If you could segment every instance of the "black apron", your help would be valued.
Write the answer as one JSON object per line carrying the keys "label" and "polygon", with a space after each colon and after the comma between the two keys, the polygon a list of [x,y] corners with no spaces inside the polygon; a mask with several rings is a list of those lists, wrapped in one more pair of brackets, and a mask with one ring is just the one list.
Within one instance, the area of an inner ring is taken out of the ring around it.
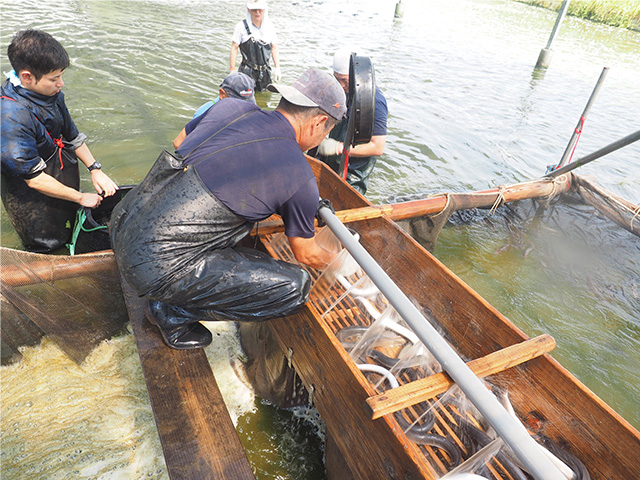
{"label": "black apron", "polygon": [[[68,201],[54,198],[43,194],[29,187],[23,178],[2,175],[1,196],[10,221],[21,239],[26,250],[41,253],[47,253],[65,245],[70,240],[78,204]],[[47,160],[44,172],[68,187],[79,190],[80,180],[77,158],[73,149],[57,147]]]}
{"label": "black apron", "polygon": [[242,56],[242,61],[238,71],[251,77],[255,82],[255,87],[256,91],[262,91],[272,82],[271,75],[271,68],[269,64],[271,56],[271,45],[261,41],[256,40],[251,34],[247,21],[243,20],[245,27],[250,38],[239,46]]}

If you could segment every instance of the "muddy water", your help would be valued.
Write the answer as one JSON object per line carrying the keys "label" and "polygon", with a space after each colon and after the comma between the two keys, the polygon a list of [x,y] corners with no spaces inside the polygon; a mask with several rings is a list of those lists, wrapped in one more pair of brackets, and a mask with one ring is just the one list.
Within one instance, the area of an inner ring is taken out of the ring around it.
{"label": "muddy water", "polygon": [[[307,66],[329,68],[333,51],[346,42],[371,56],[390,109],[388,143],[371,182],[369,197],[376,204],[403,196],[483,189],[541,176],[547,165],[558,161],[604,65],[611,69],[586,123],[575,156],[582,156],[638,129],[640,106],[640,34],[567,17],[555,44],[551,68],[543,73],[532,70],[540,49],[546,45],[556,14],[507,0],[404,1],[406,12],[402,20],[393,20],[395,1],[271,1],[270,13],[278,29],[284,81],[291,82]],[[633,424],[640,427],[640,303],[640,246],[638,239],[598,216],[589,208],[562,202],[536,219],[534,210],[525,205],[495,215],[464,218],[444,229],[434,254],[530,336],[550,332],[559,344],[553,355]],[[48,30],[68,48],[73,65],[65,74],[67,103],[80,129],[88,135],[90,148],[119,184],[139,183],[162,148],[170,149],[171,142],[198,106],[216,96],[217,86],[226,74],[231,32],[242,15],[242,1],[166,0],[69,0],[53,3],[28,0],[3,4],[1,41],[3,51],[15,31],[28,26]],[[5,478],[167,478],[131,335],[101,345],[81,367],[73,365],[50,342],[26,351],[22,363],[2,369],[2,471]],[[311,427],[289,412],[277,412],[254,398],[232,372],[218,381],[231,404],[258,478],[323,479],[321,443]],[[640,148],[636,144],[582,168],[583,173],[595,175],[602,186],[636,203],[640,201]],[[228,364],[227,350],[239,355],[232,330],[215,337],[221,356],[208,352],[213,362]],[[3,246],[20,246],[3,212],[1,238]],[[263,108],[274,108],[277,98],[261,92],[256,99]],[[10,70],[3,52],[2,71]]]}

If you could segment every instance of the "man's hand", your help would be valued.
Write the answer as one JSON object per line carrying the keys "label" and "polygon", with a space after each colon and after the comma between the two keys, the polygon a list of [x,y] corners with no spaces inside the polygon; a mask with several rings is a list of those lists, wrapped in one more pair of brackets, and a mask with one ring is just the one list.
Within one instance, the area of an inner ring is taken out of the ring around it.
{"label": "man's hand", "polygon": [[325,138],[319,145],[317,151],[321,155],[325,156],[338,155],[343,152],[344,147],[343,143],[336,140],[329,138]]}
{"label": "man's hand", "polygon": [[274,67],[273,74],[273,79],[274,83],[279,83],[281,79],[281,69],[278,65],[277,67]]}
{"label": "man's hand", "polygon": [[100,195],[91,193],[81,193],[80,201],[78,202],[81,206],[91,208],[95,208],[101,204],[102,198]]}
{"label": "man's hand", "polygon": [[325,269],[337,253],[328,251],[316,243],[315,238],[288,237],[288,240],[295,257],[298,261],[319,270]]}
{"label": "man's hand", "polygon": [[[91,179],[94,187],[99,194],[103,194],[105,196],[110,196],[114,194],[117,189],[117,185],[103,172],[99,169],[91,171]],[[85,205],[81,203],[81,205],[86,206],[91,206],[89,205]]]}

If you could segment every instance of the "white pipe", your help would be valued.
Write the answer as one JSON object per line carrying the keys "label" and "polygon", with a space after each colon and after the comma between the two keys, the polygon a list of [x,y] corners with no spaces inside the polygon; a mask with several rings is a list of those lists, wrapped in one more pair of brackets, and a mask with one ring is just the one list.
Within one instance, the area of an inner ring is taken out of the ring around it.
{"label": "white pipe", "polygon": [[356,241],[348,230],[328,207],[321,207],[318,212],[322,218],[388,300],[440,363],[444,371],[446,371],[496,431],[511,448],[536,480],[565,480],[564,476],[541,450],[522,424],[513,419],[492,393],[488,391],[480,380],[409,299],[390,278],[363,247]]}

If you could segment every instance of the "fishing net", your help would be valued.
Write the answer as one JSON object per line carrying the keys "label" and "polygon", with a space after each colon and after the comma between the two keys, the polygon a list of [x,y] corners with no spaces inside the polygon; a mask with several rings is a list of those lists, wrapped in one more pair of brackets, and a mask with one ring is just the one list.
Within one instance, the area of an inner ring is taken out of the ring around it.
{"label": "fishing net", "polygon": [[71,256],[37,254],[0,247],[1,312],[2,318],[2,363],[7,364],[20,358],[20,347],[26,345],[36,345],[45,334],[53,341],[76,363],[81,363],[94,347],[104,340],[122,331],[128,318],[120,286],[119,275],[112,253],[108,252]]}
{"label": "fishing net", "polygon": [[[450,222],[455,223],[461,219],[476,216],[492,216],[509,201],[532,199],[543,209],[550,207],[553,201],[558,200],[562,201],[568,193],[578,197],[580,202],[591,205],[603,215],[634,234],[640,236],[640,207],[607,191],[588,178],[571,173],[552,180],[541,180],[529,182],[510,187],[500,187],[491,191],[471,193],[446,193],[446,207],[439,212],[432,215],[421,216],[397,222],[403,229],[430,251],[434,249],[439,235],[445,225]],[[520,193],[507,198],[504,193],[509,188],[519,188]],[[394,200],[406,201],[411,199],[403,198]],[[458,218],[452,220],[454,212]]]}

